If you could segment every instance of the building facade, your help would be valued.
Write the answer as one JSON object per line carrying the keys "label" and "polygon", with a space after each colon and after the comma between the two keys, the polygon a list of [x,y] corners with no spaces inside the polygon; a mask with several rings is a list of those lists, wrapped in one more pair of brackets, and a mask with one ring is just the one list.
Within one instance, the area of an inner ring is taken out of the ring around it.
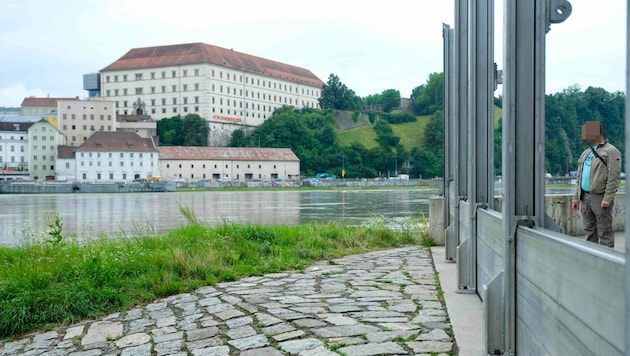
{"label": "building facade", "polygon": [[0,121],[0,169],[7,170],[24,171],[28,171],[29,143],[28,137],[29,135],[28,130],[35,122],[8,122]]}
{"label": "building facade", "polygon": [[115,102],[115,111],[120,114],[138,114],[134,102],[145,102],[147,113],[156,119],[196,113],[209,122],[210,128],[209,143],[213,146],[224,146],[228,144],[233,130],[242,129],[246,131],[263,123],[277,109],[285,105],[301,108],[308,107],[318,108],[323,82],[307,69],[277,62],[219,47],[201,43],[186,44],[132,49],[121,58],[101,70],[101,96]]}
{"label": "building facade", "polygon": [[108,101],[98,97],[94,97],[87,100],[60,100],[57,102],[58,122],[58,128],[66,137],[67,145],[74,146],[81,146],[94,132],[103,131],[112,132],[116,131],[116,114],[113,102]]}
{"label": "building facade", "polygon": [[22,101],[20,115],[25,116],[46,116],[57,111],[57,104],[59,100],[71,101],[74,100],[79,100],[79,97],[71,98],[52,98],[48,97],[44,98],[31,97],[27,97]]}
{"label": "building facade", "polygon": [[[143,138],[133,132],[115,132],[97,131],[79,147],[70,149],[66,147],[62,148],[63,152],[57,165],[61,167],[58,176],[63,176],[63,180],[97,182],[106,182],[110,181],[127,182],[136,179],[160,176],[159,153],[154,141],[150,138]],[[69,155],[74,155],[74,162],[70,162]],[[74,172],[70,169],[74,166]]]}
{"label": "building facade", "polygon": [[65,136],[58,131],[48,120],[43,119],[31,125],[28,131],[28,141],[29,153],[27,163],[30,178],[37,180],[53,180],[56,174],[56,165],[58,146],[65,144]]}
{"label": "building facade", "polygon": [[298,179],[300,175],[300,160],[289,148],[256,148],[234,147],[203,147],[181,146],[159,146],[160,156],[160,168],[163,179],[181,179],[192,181],[203,179],[224,180],[246,180]]}

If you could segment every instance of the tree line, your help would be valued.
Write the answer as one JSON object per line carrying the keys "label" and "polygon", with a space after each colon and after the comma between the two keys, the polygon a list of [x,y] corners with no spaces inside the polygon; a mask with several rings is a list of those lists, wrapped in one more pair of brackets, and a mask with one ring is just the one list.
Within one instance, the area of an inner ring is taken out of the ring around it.
{"label": "tree line", "polygon": [[[400,112],[401,97],[397,90],[391,89],[363,98],[359,97],[332,73],[323,88],[320,100],[320,109],[296,109],[290,106],[284,106],[275,111],[271,117],[250,132],[237,130],[232,133],[231,147],[268,147],[291,148],[301,161],[302,176],[310,176],[322,172],[327,172],[348,178],[360,177],[369,178],[405,173],[414,178],[442,177],[444,170],[444,73],[431,73],[424,84],[414,88],[410,96],[410,113]],[[624,126],[625,94],[620,92],[610,93],[601,88],[588,87],[584,92],[577,86],[572,86],[558,93],[546,95],[546,138],[545,165],[546,171],[554,175],[565,175],[576,169],[578,157],[585,147],[581,139],[581,125],[588,120],[600,120],[603,124],[606,138],[623,153],[625,145]],[[180,145],[207,146],[209,129],[207,121],[195,114],[190,114],[183,118],[179,116],[158,120],[158,132],[160,145]],[[348,146],[340,145],[337,136],[338,132],[334,117],[334,110],[360,112],[367,107],[373,110],[377,106],[379,120],[373,120],[372,127],[376,136],[377,147],[368,148],[362,143],[353,143]],[[416,116],[430,116],[424,130],[423,146],[408,150],[400,144],[400,138],[393,133],[392,125],[416,120]],[[495,126],[495,174],[501,175],[501,119]],[[494,104],[500,108],[502,104],[502,97],[497,97]]]}

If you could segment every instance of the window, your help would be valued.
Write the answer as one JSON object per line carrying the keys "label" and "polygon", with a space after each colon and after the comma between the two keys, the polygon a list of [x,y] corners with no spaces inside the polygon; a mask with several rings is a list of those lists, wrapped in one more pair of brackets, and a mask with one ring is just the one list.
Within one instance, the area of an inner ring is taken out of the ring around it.
{"label": "window", "polygon": [[176,85],[172,85],[172,92],[176,92],[177,90],[177,86]]}
{"label": "window", "polygon": [[199,75],[199,69],[194,69],[194,75],[197,76]]}
{"label": "window", "polygon": [[135,79],[138,80],[142,80],[142,73],[136,73],[135,75]]}
{"label": "window", "polygon": [[161,86],[161,92],[164,93],[166,92],[166,86]]}
{"label": "window", "polygon": [[161,72],[162,79],[166,78],[166,72],[164,71]]}
{"label": "window", "polygon": [[187,75],[187,70],[183,70],[182,73],[182,74],[185,78]]}
{"label": "window", "polygon": [[125,89],[123,89],[123,95],[126,95],[124,96],[128,95],[128,91],[125,87]]}
{"label": "window", "polygon": [[135,93],[136,95],[143,94],[143,90],[142,89],[144,88],[135,88]]}
{"label": "window", "polygon": [[150,76],[151,74],[151,79],[155,79],[155,72],[151,72],[151,73]]}
{"label": "window", "polygon": [[155,94],[155,87],[151,87],[151,94]]}
{"label": "window", "polygon": [[97,179],[100,180],[101,180],[101,173],[97,173]]}
{"label": "window", "polygon": [[194,86],[194,90],[197,91],[199,90],[199,83],[195,83]]}
{"label": "window", "polygon": [[125,73],[123,76],[123,81],[127,81],[127,76]]}
{"label": "window", "polygon": [[187,84],[183,84],[183,88],[182,89],[183,91],[187,91]]}

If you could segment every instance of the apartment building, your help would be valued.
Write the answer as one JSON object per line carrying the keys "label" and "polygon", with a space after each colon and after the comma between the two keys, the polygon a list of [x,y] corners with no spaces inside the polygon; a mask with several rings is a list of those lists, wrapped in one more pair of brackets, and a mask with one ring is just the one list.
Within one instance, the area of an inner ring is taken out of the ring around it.
{"label": "apartment building", "polygon": [[56,165],[58,146],[65,144],[65,136],[46,119],[43,119],[32,124],[28,130],[28,141],[29,153],[27,161],[28,169],[30,178],[37,180],[53,180],[56,175]]}
{"label": "apartment building", "polygon": [[0,121],[0,169],[7,170],[11,170],[24,171],[28,170],[29,144],[28,136],[29,136],[28,130],[35,122],[18,122]]}
{"label": "apartment building", "polygon": [[210,129],[209,143],[213,146],[225,146],[230,142],[232,131],[239,129],[248,130],[261,124],[278,108],[287,105],[299,108],[309,107],[318,108],[323,82],[310,71],[306,69],[203,43],[183,44],[132,49],[119,59],[101,70],[101,95],[115,103],[115,112],[119,114],[137,114],[136,102],[144,102],[147,114],[155,118],[162,118],[195,113],[209,121]]}
{"label": "apartment building", "polygon": [[67,145],[74,146],[79,146],[86,142],[90,136],[96,132],[101,131],[111,132],[116,131],[116,114],[114,106],[114,102],[109,101],[99,97],[93,97],[88,100],[57,100],[58,124],[58,128],[67,137]]}

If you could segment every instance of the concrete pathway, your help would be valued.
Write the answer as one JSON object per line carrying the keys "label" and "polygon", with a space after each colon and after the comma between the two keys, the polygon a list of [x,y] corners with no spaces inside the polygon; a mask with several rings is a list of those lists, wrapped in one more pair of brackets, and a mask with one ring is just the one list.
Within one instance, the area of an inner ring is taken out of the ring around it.
{"label": "concrete pathway", "polygon": [[[35,332],[13,341],[0,341],[0,355],[69,355],[80,356],[113,355],[134,356],[139,355],[285,355],[322,356],[343,354],[348,356],[369,355],[444,355],[457,349],[450,320],[461,320],[449,315],[439,300],[432,255],[423,247],[408,247],[346,257],[310,266],[304,273],[296,272],[276,273],[198,289],[191,293],[179,294],[97,320],[86,321],[48,331]],[[447,301],[448,308],[456,308]]]}

